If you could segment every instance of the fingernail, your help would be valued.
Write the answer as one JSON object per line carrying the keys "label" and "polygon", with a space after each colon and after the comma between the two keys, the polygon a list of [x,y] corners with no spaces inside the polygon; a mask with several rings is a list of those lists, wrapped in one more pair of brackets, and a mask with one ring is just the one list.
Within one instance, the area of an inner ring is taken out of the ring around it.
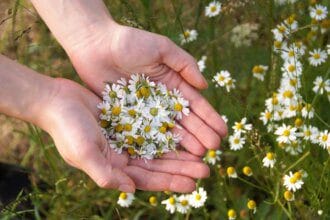
{"label": "fingernail", "polygon": [[132,193],[136,192],[135,191],[135,189],[132,185],[124,184],[122,185],[120,185],[118,189],[123,192]]}

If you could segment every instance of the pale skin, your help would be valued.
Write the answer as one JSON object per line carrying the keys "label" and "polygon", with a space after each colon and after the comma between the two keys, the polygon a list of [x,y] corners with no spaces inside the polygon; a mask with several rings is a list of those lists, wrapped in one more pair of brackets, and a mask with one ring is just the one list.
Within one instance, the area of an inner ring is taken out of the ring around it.
{"label": "pale skin", "polygon": [[[166,37],[148,32],[120,25],[113,21],[102,1],[98,0],[93,1],[85,0],[57,1],[33,0],[31,1],[54,35],[66,51],[81,78],[95,94],[100,95],[106,81],[114,82],[121,77],[128,77],[132,73],[145,73],[154,81],[165,83],[169,89],[178,88],[189,101],[192,113],[179,122],[184,127],[173,131],[182,134],[183,139],[180,144],[187,150],[165,155],[160,159],[154,160],[147,163],[141,160],[131,160],[125,155],[118,155],[109,150],[105,139],[101,134],[97,120],[97,110],[95,106],[101,101],[98,97],[86,89],[69,80],[45,78],[26,69],[29,73],[26,77],[36,75],[40,77],[40,87],[44,87],[45,81],[50,81],[50,99],[43,103],[47,107],[45,112],[34,112],[35,119],[12,112],[18,105],[12,101],[12,108],[0,109],[4,113],[36,124],[46,130],[53,138],[58,150],[62,156],[69,164],[82,170],[90,176],[100,187],[117,189],[128,192],[133,192],[136,188],[144,190],[157,191],[166,190],[180,192],[189,192],[195,189],[194,178],[203,178],[209,175],[209,168],[201,162],[200,156],[204,154],[206,149],[215,149],[219,147],[221,138],[225,136],[227,132],[226,124],[212,107],[199,93],[197,89],[207,88],[207,83],[199,71],[195,60],[187,53],[178,47]],[[21,85],[12,79],[13,86],[11,91],[0,91],[1,94],[17,92]],[[31,106],[34,98],[40,97],[31,97]],[[54,123],[43,122],[49,120]],[[8,61],[13,66],[17,65]]]}

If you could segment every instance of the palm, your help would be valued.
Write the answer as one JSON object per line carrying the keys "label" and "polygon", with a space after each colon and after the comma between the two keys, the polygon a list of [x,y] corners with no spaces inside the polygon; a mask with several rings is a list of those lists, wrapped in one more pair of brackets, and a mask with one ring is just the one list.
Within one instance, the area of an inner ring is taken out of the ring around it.
{"label": "palm", "polygon": [[[201,163],[198,158],[190,154],[182,152],[178,155],[174,154],[167,154],[161,159],[154,160],[147,163],[143,161],[134,159],[129,159],[127,155],[114,153],[108,146],[107,142],[102,133],[97,121],[98,112],[96,106],[98,102],[100,102],[99,98],[77,84],[66,80],[60,80],[58,93],[51,101],[52,109],[50,119],[54,124],[50,132],[62,157],[71,165],[83,170],[97,183],[102,187],[111,188],[116,188],[123,183],[135,184],[137,188],[147,190],[167,190],[183,192],[187,192],[194,189],[194,182],[191,178],[200,178],[208,176],[208,170],[207,166]],[[184,170],[180,167],[186,167]]]}
{"label": "palm", "polygon": [[73,63],[82,79],[99,95],[103,89],[105,81],[114,82],[122,77],[128,78],[130,73],[143,73],[149,76],[152,80],[164,83],[169,89],[178,88],[190,102],[192,112],[188,117],[184,117],[180,123],[184,129],[175,129],[175,132],[179,133],[184,137],[180,144],[191,152],[197,155],[201,155],[205,153],[205,148],[215,149],[219,147],[221,137],[225,136],[226,132],[226,126],[221,118],[211,106],[199,93],[192,85],[200,88],[204,87],[204,82],[192,57],[181,49],[177,47],[165,37],[155,34],[133,28],[122,26],[117,26],[111,30],[96,34],[87,42],[83,43],[78,43],[73,51],[70,55]]}

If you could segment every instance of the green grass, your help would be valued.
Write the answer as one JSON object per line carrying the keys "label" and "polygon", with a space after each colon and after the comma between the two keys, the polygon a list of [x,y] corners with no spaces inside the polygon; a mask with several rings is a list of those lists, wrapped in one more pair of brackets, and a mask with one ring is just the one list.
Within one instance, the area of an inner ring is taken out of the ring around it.
{"label": "green grass", "polygon": [[[198,40],[183,46],[198,60],[203,55],[207,55],[207,67],[204,73],[209,82],[210,86],[203,94],[219,113],[229,117],[229,126],[246,116],[256,129],[243,150],[236,152],[230,151],[226,139],[222,144],[224,152],[220,163],[216,166],[211,167],[211,177],[198,183],[207,190],[209,197],[204,208],[192,210],[188,215],[177,214],[171,215],[160,204],[154,208],[148,202],[149,196],[155,195],[159,202],[168,197],[164,193],[136,192],[136,199],[131,207],[126,209],[119,207],[116,203],[119,192],[100,189],[83,173],[66,165],[57,152],[53,142],[46,133],[30,124],[24,134],[29,140],[29,148],[21,161],[21,165],[32,170],[30,174],[33,188],[29,195],[18,195],[16,201],[5,207],[1,207],[0,216],[5,219],[24,218],[29,215],[36,219],[187,219],[226,219],[228,209],[235,209],[241,219],[330,219],[330,194],[329,187],[330,169],[329,154],[318,146],[304,143],[306,148],[302,154],[292,157],[277,146],[274,135],[268,133],[259,119],[260,112],[264,110],[264,101],[277,89],[281,75],[280,69],[281,61],[271,50],[273,43],[271,29],[293,13],[297,13],[299,24],[309,24],[308,1],[304,0],[294,5],[284,6],[275,6],[272,0],[252,0],[243,6],[233,9],[232,13],[227,13],[233,2],[241,1],[225,0],[221,1],[228,10],[213,19],[204,17],[204,8],[209,1],[197,0],[192,1],[184,0],[159,1],[137,0],[107,0],[106,3],[112,15],[118,22],[168,36],[179,45],[179,34],[186,28],[199,30]],[[2,11],[7,11],[0,26],[3,31],[0,40],[0,52],[13,58],[39,72],[55,77],[64,77],[80,82],[64,51],[56,41],[28,1],[18,0],[5,2]],[[303,98],[313,104],[318,116],[311,121],[321,129],[330,129],[329,101],[325,95],[316,97],[312,91],[313,81],[317,75],[325,76],[330,66],[329,59],[327,63],[317,68],[306,65],[303,75]],[[306,179],[302,190],[296,193],[296,200],[290,204],[283,199],[283,188],[281,178],[288,167],[293,170],[304,169],[309,175]],[[235,48],[230,41],[230,31],[239,23],[254,22],[259,24],[258,39],[253,42],[252,46]],[[216,88],[211,80],[214,74],[223,69],[229,70],[237,81],[236,89],[229,93],[222,89]],[[329,41],[330,33],[318,36],[317,41],[311,41],[306,37],[310,29],[305,28],[294,35],[294,39],[302,39],[308,48],[324,47]],[[259,166],[266,151],[271,149],[276,152],[280,162],[276,169],[270,171]],[[269,65],[271,70],[267,73],[265,82],[261,82],[252,77],[251,69],[258,64]],[[227,166],[234,166],[241,178],[233,180],[221,174]],[[34,208],[27,210],[17,210],[17,204],[28,199],[32,201]],[[247,199],[254,199],[257,203],[257,212],[254,216],[246,207]],[[253,169],[254,178],[242,177],[241,170],[247,164]],[[324,0],[319,2],[329,7],[330,3]],[[319,209],[323,210],[323,216],[316,215]],[[304,57],[303,63],[308,63]]]}

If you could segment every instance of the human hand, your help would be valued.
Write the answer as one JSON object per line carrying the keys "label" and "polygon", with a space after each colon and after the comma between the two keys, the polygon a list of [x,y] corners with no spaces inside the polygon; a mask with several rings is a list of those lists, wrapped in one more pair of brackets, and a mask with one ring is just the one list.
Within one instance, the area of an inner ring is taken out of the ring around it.
{"label": "human hand", "polygon": [[194,178],[203,178],[209,176],[209,169],[198,157],[186,152],[173,152],[166,154],[161,158],[145,162],[144,160],[134,159],[129,158],[127,154],[118,154],[111,150],[106,139],[102,133],[97,121],[99,113],[96,106],[101,100],[95,95],[86,89],[71,81],[63,79],[56,79],[53,94],[49,99],[46,106],[44,106],[42,115],[38,121],[38,125],[45,129],[52,137],[59,152],[66,162],[75,167],[84,171],[102,188],[110,188],[128,192],[133,192],[136,188],[151,191],[162,191],[166,190],[178,192],[190,192],[194,190],[195,186]]}
{"label": "human hand", "polygon": [[131,73],[145,73],[151,80],[164,83],[170,89],[177,88],[182,92],[184,97],[190,101],[191,112],[189,116],[184,116],[180,123],[184,129],[174,129],[174,132],[181,134],[183,138],[180,144],[193,154],[198,155],[203,155],[206,148],[211,149],[215,149],[219,147],[220,143],[220,138],[225,136],[227,132],[226,126],[223,120],[206,100],[200,94],[195,88],[202,89],[208,85],[200,72],[194,58],[167,38],[163,36],[137,29],[116,24],[114,21],[103,23],[102,28],[96,28],[76,38],[71,38],[73,41],[66,43],[66,49],[79,75],[86,84],[99,95],[104,88],[104,82],[115,82],[122,77],[128,78]]}

